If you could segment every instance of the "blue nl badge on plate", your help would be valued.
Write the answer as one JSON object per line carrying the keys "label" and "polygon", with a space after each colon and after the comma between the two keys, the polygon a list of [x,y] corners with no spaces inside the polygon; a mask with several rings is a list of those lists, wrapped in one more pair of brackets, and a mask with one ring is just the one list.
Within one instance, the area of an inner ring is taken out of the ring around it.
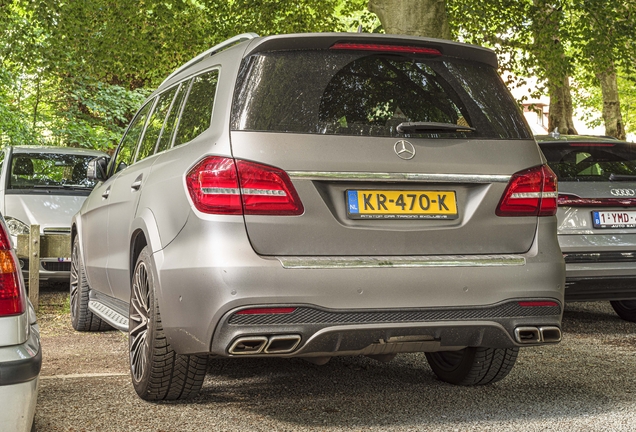
{"label": "blue nl badge on plate", "polygon": [[348,205],[349,213],[351,214],[355,214],[359,213],[358,196],[358,195],[357,191],[353,190],[349,190],[348,192],[347,190],[348,198]]}

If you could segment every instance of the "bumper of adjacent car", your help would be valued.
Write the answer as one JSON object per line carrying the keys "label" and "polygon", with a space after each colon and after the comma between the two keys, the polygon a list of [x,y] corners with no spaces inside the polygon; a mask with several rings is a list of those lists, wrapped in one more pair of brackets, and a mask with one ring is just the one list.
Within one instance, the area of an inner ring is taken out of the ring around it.
{"label": "bumper of adjacent car", "polygon": [[[409,342],[400,351],[428,351],[456,349],[466,346],[519,347],[514,338],[514,328],[521,326],[560,326],[564,284],[564,264],[556,239],[556,223],[550,218],[541,219],[533,246],[524,254],[503,256],[409,257],[359,257],[358,263],[353,257],[265,257],[255,254],[247,238],[242,220],[232,223],[229,217],[219,223],[211,223],[192,216],[181,233],[164,249],[153,254],[156,267],[157,293],[165,332],[174,348],[183,354],[204,353],[226,356],[238,337],[256,335],[300,335],[301,341],[292,353],[282,354],[302,356],[345,355],[387,350],[375,344]],[[233,312],[248,307],[271,307],[276,306],[306,308],[307,315],[295,321],[280,322],[232,323]],[[546,314],[546,308],[535,308],[534,313],[496,312],[501,305],[528,300],[553,300],[559,305]],[[371,318],[358,319],[360,313]]]}
{"label": "bumper of adjacent car", "polygon": [[[70,277],[70,260],[67,259],[61,260],[57,258],[42,258],[40,264],[39,279],[45,281],[68,281]],[[20,264],[23,271],[23,277],[28,280],[29,259],[20,258]]]}
{"label": "bumper of adjacent car", "polygon": [[616,235],[559,235],[559,241],[564,255],[566,266],[566,280],[565,301],[588,301],[636,299],[636,235],[630,234],[618,234]]}
{"label": "bumper of adjacent car", "polygon": [[29,430],[33,420],[36,404],[42,357],[37,326],[32,326],[28,340],[24,344],[0,348],[0,401],[2,401],[2,409],[0,413],[0,432]]}

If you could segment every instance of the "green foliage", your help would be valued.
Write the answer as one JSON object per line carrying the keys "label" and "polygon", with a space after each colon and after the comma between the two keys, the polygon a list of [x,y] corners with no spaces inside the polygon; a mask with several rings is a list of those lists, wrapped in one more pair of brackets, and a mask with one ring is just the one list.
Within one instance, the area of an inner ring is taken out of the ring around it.
{"label": "green foliage", "polygon": [[0,0],[0,145],[17,144],[47,144],[111,150],[117,144],[125,128],[144,99],[169,73],[199,53],[227,38],[243,32],[255,32],[262,35],[299,32],[354,31],[360,23],[366,31],[379,31],[379,20],[366,9],[366,0],[97,0],[75,1],[45,0]]}

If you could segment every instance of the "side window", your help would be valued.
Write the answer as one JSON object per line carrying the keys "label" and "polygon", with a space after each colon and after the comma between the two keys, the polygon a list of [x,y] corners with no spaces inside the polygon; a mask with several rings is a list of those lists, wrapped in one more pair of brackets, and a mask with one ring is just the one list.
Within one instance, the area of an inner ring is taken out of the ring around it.
{"label": "side window", "polygon": [[133,120],[119,146],[118,151],[113,163],[115,167],[113,173],[117,173],[128,166],[132,163],[136,148],[144,126],[149,111],[153,104],[154,99],[141,108],[141,109]]}
{"label": "side window", "polygon": [[191,81],[187,81],[182,83],[178,91],[166,120],[160,136],[157,151],[158,153],[169,148],[172,142],[173,134],[177,124],[178,116],[180,112],[182,103],[189,87]]}
{"label": "side window", "polygon": [[161,133],[165,118],[171,105],[177,90],[176,86],[158,96],[158,100],[152,113],[148,121],[146,128],[136,159],[136,161],[140,161],[153,154],[158,138]]}
{"label": "side window", "polygon": [[190,141],[200,134],[210,126],[212,112],[219,71],[213,70],[194,78],[179,121],[174,147]]}

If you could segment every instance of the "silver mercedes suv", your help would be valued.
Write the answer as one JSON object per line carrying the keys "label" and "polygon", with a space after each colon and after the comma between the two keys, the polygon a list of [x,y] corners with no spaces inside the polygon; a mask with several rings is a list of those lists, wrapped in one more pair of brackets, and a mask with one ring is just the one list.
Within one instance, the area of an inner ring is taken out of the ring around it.
{"label": "silver mercedes suv", "polygon": [[129,333],[130,363],[133,385],[141,398],[149,400],[179,399],[195,395],[202,386],[208,357],[302,357],[319,364],[335,356],[365,355],[385,362],[401,352],[424,352],[433,371],[441,380],[461,385],[489,384],[505,377],[514,365],[519,347],[560,342],[565,267],[556,236],[557,184],[516,104],[498,76],[495,53],[478,47],[432,39],[371,34],[301,34],[264,37],[240,35],[203,53],[170,75],[148,99],[131,123],[110,163],[100,157],[89,164],[89,176],[100,181],[73,220],[71,304],[73,326],[80,331],[104,330],[111,326]]}

